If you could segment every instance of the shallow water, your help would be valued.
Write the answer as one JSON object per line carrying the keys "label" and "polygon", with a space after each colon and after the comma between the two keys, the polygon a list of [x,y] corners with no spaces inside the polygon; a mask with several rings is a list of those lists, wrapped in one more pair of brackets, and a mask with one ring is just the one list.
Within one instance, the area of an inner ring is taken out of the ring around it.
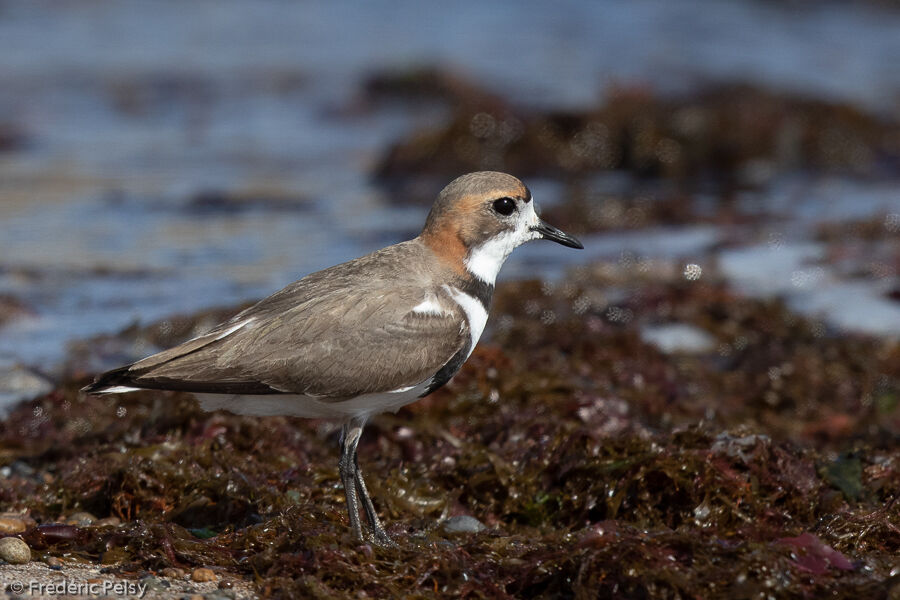
{"label": "shallow water", "polygon": [[[331,3],[245,3],[217,1],[190,2],[1,3],[0,120],[22,129],[23,146],[0,155],[0,292],[21,299],[35,314],[12,322],[0,332],[0,360],[47,366],[61,357],[67,340],[118,330],[128,324],[259,297],[305,274],[416,234],[427,208],[391,205],[370,182],[370,168],[387,142],[439,116],[435,108],[369,106],[362,98],[360,78],[376,69],[424,64],[448,65],[519,104],[560,108],[592,105],[617,83],[679,92],[709,81],[748,81],[825,98],[846,100],[877,111],[893,110],[900,95],[900,65],[884,57],[900,55],[900,13],[834,3],[797,11],[754,2],[649,1],[550,4],[535,2],[480,4],[367,3],[353,8]],[[566,265],[628,252],[694,262],[709,262],[724,232],[707,227],[637,232],[589,239],[584,253],[567,252],[550,245],[532,245],[513,256],[504,276],[559,275]],[[834,219],[900,212],[894,182],[813,181],[801,178],[776,182],[761,196],[808,230],[827,206]],[[252,208],[201,203],[196,195],[208,190],[273,200]],[[539,201],[557,201],[559,187],[537,184]],[[818,191],[826,202],[804,201]]]}

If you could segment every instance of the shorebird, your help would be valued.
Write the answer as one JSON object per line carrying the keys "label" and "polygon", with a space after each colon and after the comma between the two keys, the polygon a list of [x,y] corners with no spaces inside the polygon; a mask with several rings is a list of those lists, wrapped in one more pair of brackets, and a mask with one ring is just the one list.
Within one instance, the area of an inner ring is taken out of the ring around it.
{"label": "shorebird", "polygon": [[[529,189],[517,178],[500,172],[474,172],[455,179],[440,192],[418,237],[306,276],[198,337],[134,363],[102,374],[82,391],[94,394],[122,393],[145,389],[186,391],[196,393],[204,410],[222,409],[241,415],[284,415],[341,420],[342,428],[339,473],[345,492],[350,525],[357,540],[393,545],[375,510],[358,463],[357,448],[364,425],[372,415],[397,409],[431,393],[449,381],[470,355],[484,330],[497,273],[513,249],[529,240],[548,239],[573,248],[584,248],[578,240],[539,219]],[[371,530],[363,530],[360,505]]]}

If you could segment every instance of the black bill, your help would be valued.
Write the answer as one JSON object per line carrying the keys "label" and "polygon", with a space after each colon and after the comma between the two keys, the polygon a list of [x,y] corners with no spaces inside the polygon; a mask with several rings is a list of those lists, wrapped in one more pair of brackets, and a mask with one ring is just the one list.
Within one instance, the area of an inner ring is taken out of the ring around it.
{"label": "black bill", "polygon": [[538,225],[531,227],[531,230],[540,233],[542,238],[554,241],[565,246],[578,249],[584,248],[582,244],[579,240],[572,236],[541,220]]}

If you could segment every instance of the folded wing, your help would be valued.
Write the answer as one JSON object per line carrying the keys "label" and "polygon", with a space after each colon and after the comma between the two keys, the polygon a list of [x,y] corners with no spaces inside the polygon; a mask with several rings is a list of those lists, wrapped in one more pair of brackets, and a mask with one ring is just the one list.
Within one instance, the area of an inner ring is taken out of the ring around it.
{"label": "folded wing", "polygon": [[442,311],[418,312],[412,310],[422,299],[422,287],[366,287],[339,285],[316,285],[317,281],[300,281],[232,318],[209,333],[100,377],[87,391],[101,392],[105,389],[127,387],[235,394],[270,394],[287,393],[341,399],[368,393],[392,391],[424,383],[447,364],[466,354],[469,342],[469,329],[458,308],[448,304]]}

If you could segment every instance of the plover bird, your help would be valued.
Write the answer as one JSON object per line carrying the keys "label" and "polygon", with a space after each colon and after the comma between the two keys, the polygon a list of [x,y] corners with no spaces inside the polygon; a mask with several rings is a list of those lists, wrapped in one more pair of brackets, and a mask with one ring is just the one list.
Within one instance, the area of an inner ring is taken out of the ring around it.
{"label": "plover bird", "polygon": [[[573,248],[584,248],[578,240],[539,219],[529,189],[514,176],[497,172],[477,172],[458,177],[440,192],[418,237],[306,276],[244,311],[205,334],[127,366],[104,373],[82,391],[94,394],[122,393],[145,389],[196,392],[204,410],[222,409],[241,415],[282,415],[339,420],[343,422],[339,471],[346,497],[350,525],[356,538],[386,545],[392,543],[373,506],[358,463],[357,447],[364,425],[373,414],[395,410],[433,392],[447,382],[469,357],[484,329],[497,274],[512,249],[533,239],[548,239]],[[364,531],[360,516],[360,504],[370,529]]]}

